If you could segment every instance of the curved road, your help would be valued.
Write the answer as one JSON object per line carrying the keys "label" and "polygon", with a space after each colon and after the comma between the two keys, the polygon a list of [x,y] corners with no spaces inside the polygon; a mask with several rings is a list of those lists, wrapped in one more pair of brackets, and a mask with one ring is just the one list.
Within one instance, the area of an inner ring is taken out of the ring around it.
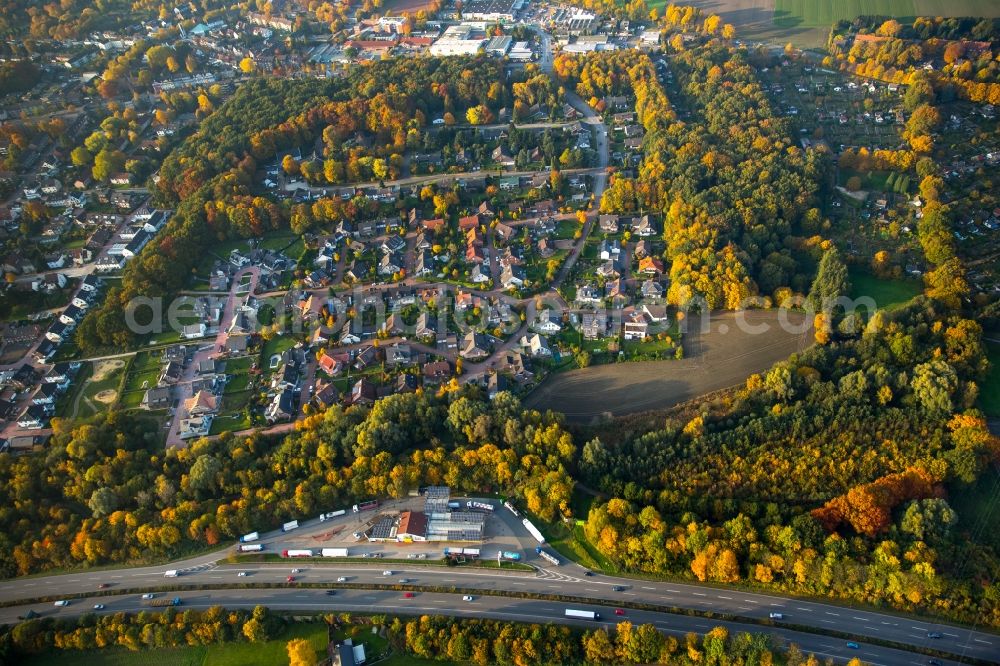
{"label": "curved road", "polygon": [[[111,589],[153,589],[164,586],[284,583],[293,566],[301,569],[296,580],[335,587],[338,576],[347,576],[349,584],[374,586],[399,585],[403,576],[414,586],[443,586],[483,592],[471,606],[452,596],[421,593],[413,600],[402,600],[402,593],[383,589],[344,591],[328,598],[323,590],[285,588],[175,592],[189,608],[218,604],[265,605],[278,609],[339,609],[348,598],[363,602],[346,604],[351,610],[372,612],[433,611],[445,614],[479,613],[490,617],[556,620],[563,616],[564,603],[491,596],[491,593],[529,593],[563,595],[593,599],[593,605],[612,606],[616,603],[644,603],[767,620],[770,613],[782,613],[786,622],[803,627],[830,630],[996,662],[1000,653],[1000,636],[934,621],[766,594],[691,584],[640,580],[600,574],[588,576],[586,569],[572,562],[556,568],[535,555],[530,535],[504,509],[495,514],[514,535],[528,564],[536,566],[535,572],[435,566],[420,561],[363,563],[299,561],[237,565],[218,562],[227,551],[216,552],[167,565],[75,573],[14,579],[0,584],[0,601],[95,593],[99,584],[111,584]],[[866,645],[859,651],[849,650],[842,640],[797,631],[793,640],[806,650],[844,660],[857,656],[873,664],[925,664],[927,659],[921,655]],[[263,534],[260,541],[271,554],[292,547],[318,548],[313,536],[343,525],[346,534],[357,527],[357,517],[350,514],[334,521],[300,520],[300,529],[286,534],[279,531]],[[626,610],[628,619],[655,622],[660,628],[702,631],[721,622],[662,613]],[[46,613],[78,613],[92,608],[95,596],[57,611],[50,602],[0,609],[0,621],[13,621],[29,608]],[[140,601],[135,593],[119,597],[99,598],[109,611],[136,609]],[[384,551],[398,546],[364,543],[351,545],[352,553]],[[758,625],[729,623],[735,630],[762,631]],[[483,558],[495,557],[498,547],[482,546]],[[418,544],[409,547],[429,551],[441,548],[436,544]],[[182,572],[176,579],[163,577],[170,568]],[[601,613],[608,622],[617,619],[610,609]],[[939,639],[928,638],[929,633],[941,634]]]}

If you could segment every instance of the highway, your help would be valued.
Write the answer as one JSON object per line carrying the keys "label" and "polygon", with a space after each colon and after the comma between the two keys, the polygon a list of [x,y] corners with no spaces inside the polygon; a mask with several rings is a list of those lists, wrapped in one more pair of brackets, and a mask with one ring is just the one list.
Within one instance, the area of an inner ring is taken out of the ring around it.
{"label": "highway", "polygon": [[[564,623],[586,627],[601,626],[613,631],[616,622],[629,621],[635,624],[652,623],[660,630],[681,640],[688,631],[702,634],[716,626],[725,626],[731,632],[762,630],[745,624],[645,611],[626,610],[624,616],[615,615],[613,606],[586,605],[475,595],[472,601],[465,601],[457,594],[416,592],[412,598],[405,598],[402,592],[385,590],[338,590],[330,597],[325,590],[305,589],[280,589],[276,590],[228,590],[169,593],[162,596],[178,595],[183,600],[179,609],[203,609],[216,605],[232,608],[250,608],[261,603],[275,609],[315,612],[359,612],[407,615],[437,614],[464,617],[486,617],[517,622]],[[765,632],[772,636],[772,644],[779,647],[793,642],[807,653],[841,662],[857,657],[868,663],[883,666],[919,666],[927,663],[927,657],[904,651],[863,643],[856,649],[849,648],[843,640],[777,628],[766,628]],[[92,611],[93,601],[76,602],[59,609],[49,603],[30,606],[35,611],[49,617],[66,617],[91,612],[107,613],[139,611],[148,608],[138,595],[100,598],[106,609],[99,611]],[[568,607],[600,612],[600,621],[570,620],[563,614]],[[0,609],[0,622],[15,622],[16,616],[26,612],[28,607]]]}
{"label": "highway", "polygon": [[[528,619],[517,604],[531,604],[532,613],[549,620],[555,603],[489,596],[493,594],[547,594],[593,599],[593,604],[647,604],[737,616],[768,621],[770,613],[781,613],[785,622],[818,630],[835,631],[1000,663],[1000,637],[994,634],[923,619],[804,600],[702,585],[640,580],[591,572],[575,563],[552,566],[534,554],[534,541],[507,511],[499,511],[492,521],[503,542],[482,545],[483,558],[495,557],[498,549],[520,549],[526,563],[537,568],[533,571],[522,571],[436,566],[428,560],[389,562],[295,561],[238,565],[219,562],[232,548],[165,565],[20,578],[0,583],[0,602],[96,593],[99,584],[109,584],[109,591],[191,585],[282,584],[276,589],[221,590],[180,592],[183,599],[206,605],[227,603],[235,599],[250,605],[262,604],[278,609],[315,609],[315,590],[284,588],[292,568],[299,568],[295,582],[336,587],[337,577],[347,577],[349,585],[382,586],[403,584],[419,587],[448,587],[481,594],[472,610],[511,609],[512,619]],[[350,546],[352,557],[364,553],[405,559],[408,553],[422,552],[437,558],[440,545],[432,544],[395,545],[354,542],[350,535],[358,526],[358,517],[350,513],[333,521],[300,520],[300,529],[287,533],[276,531],[260,535],[267,552],[278,553],[287,548],[316,548],[324,546]],[[364,600],[349,607],[356,612],[393,612],[407,605],[396,600],[402,593],[380,590],[340,597]],[[870,662],[871,657],[832,651],[846,648],[846,641],[813,634],[808,640],[794,639],[802,646],[825,646],[821,651],[843,657],[859,656]],[[659,626],[673,626],[682,621],[707,625],[711,620],[653,613]],[[912,653],[903,662],[888,652],[879,652],[873,663],[926,663],[926,658]],[[341,526],[348,543],[315,543],[316,535]],[[123,598],[100,598],[112,610],[135,610],[136,595]],[[2,616],[10,621],[28,610],[25,606],[0,609]],[[94,597],[71,604],[69,612],[86,610],[96,603]],[[434,608],[442,613],[466,609],[466,604],[448,602]],[[419,592],[420,613],[431,599],[452,599]],[[396,501],[395,510],[414,506],[418,499]],[[33,606],[36,611],[54,611],[51,601]],[[741,624],[739,630],[762,630],[755,624]],[[164,577],[165,570],[178,569],[179,577]],[[641,617],[638,611],[627,610],[630,619]],[[334,608],[324,596],[322,608]]]}

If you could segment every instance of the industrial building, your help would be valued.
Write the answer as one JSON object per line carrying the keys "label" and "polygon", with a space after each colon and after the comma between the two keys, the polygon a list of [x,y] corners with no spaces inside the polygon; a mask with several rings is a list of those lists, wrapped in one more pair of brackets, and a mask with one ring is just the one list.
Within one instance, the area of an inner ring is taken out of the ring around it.
{"label": "industrial building", "polygon": [[487,42],[484,31],[478,29],[474,26],[466,24],[461,24],[448,27],[440,38],[430,47],[430,54],[436,56],[475,55]]}
{"label": "industrial building", "polygon": [[479,542],[483,540],[486,514],[482,512],[460,510],[461,504],[450,499],[450,489],[446,487],[430,487],[424,490],[424,511],[404,511],[397,517],[389,515],[382,516],[367,532],[368,540],[375,542],[392,541],[407,543],[436,541],[469,542]]}

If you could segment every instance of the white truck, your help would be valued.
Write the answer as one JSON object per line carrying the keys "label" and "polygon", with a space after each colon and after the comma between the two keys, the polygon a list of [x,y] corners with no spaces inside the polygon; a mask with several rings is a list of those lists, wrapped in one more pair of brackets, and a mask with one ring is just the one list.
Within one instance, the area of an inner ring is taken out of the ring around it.
{"label": "white truck", "polygon": [[259,532],[252,532],[242,536],[238,539],[242,543],[246,543],[258,540],[259,538]]}
{"label": "white truck", "polygon": [[238,552],[259,552],[264,550],[264,544],[240,544],[238,547]]}
{"label": "white truck", "polygon": [[569,609],[565,609],[565,616],[575,618],[593,620],[600,620],[600,614],[592,611]]}
{"label": "white truck", "polygon": [[164,574],[165,577],[177,577],[180,575],[179,574],[178,570],[166,570]]}
{"label": "white truck", "polygon": [[348,557],[349,553],[348,548],[323,548],[321,551],[321,555],[324,557]]}
{"label": "white truck", "polygon": [[346,514],[346,510],[342,509],[340,510],[331,512],[323,513],[319,515],[319,521],[323,522]]}
{"label": "white truck", "polygon": [[283,524],[282,529],[283,532],[288,532],[298,528],[299,524],[297,520],[293,520]]}

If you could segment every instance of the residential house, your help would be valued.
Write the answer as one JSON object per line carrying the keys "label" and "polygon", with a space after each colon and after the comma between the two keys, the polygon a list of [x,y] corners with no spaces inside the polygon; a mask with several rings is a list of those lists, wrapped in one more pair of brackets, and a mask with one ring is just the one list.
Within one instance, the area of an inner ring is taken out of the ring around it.
{"label": "residential house", "polygon": [[480,223],[479,215],[462,216],[459,220],[459,229],[464,233],[468,232],[469,230],[477,228]]}
{"label": "residential house", "polygon": [[633,224],[632,230],[634,234],[643,237],[648,237],[657,235],[659,231],[657,224],[651,219],[649,215],[643,215],[637,222]]}
{"label": "residential house", "polygon": [[315,392],[312,397],[312,401],[320,408],[325,409],[330,407],[339,401],[340,395],[336,387],[333,383],[328,383],[322,384],[317,383],[317,387]]}
{"label": "residential house", "polygon": [[494,232],[498,238],[504,242],[508,242],[515,236],[516,232],[514,228],[501,222],[495,225]]}
{"label": "residential house", "polygon": [[169,386],[160,386],[147,389],[143,396],[140,406],[144,409],[149,410],[156,410],[169,408],[172,402],[172,392]]}
{"label": "residential house", "polygon": [[647,256],[640,260],[638,272],[642,274],[660,276],[664,271],[664,267],[663,263],[659,258]]}
{"label": "residential house", "polygon": [[493,373],[488,376],[486,388],[488,399],[493,400],[498,393],[509,390],[509,381],[505,375],[497,373]]}
{"label": "residential house", "polygon": [[604,215],[600,215],[598,219],[599,228],[603,233],[612,234],[619,232],[619,215],[606,214]]}
{"label": "residential house", "polygon": [[192,339],[205,337],[207,333],[207,328],[206,324],[202,322],[202,323],[191,324],[182,326],[181,335],[184,339]]}
{"label": "residential house", "polygon": [[512,376],[517,382],[522,383],[529,381],[533,376],[524,355],[521,352],[514,350],[502,352],[496,366],[497,371]]}
{"label": "residential house", "polygon": [[503,146],[498,146],[491,154],[491,158],[494,163],[506,168],[513,168],[515,165],[515,159],[511,156],[509,154]]}
{"label": "residential house", "polygon": [[452,375],[452,369],[450,364],[447,360],[425,363],[422,369],[425,383],[436,384],[446,381]]}
{"label": "residential house", "polygon": [[403,269],[403,262],[401,256],[394,254],[384,254],[379,263],[378,274],[381,276],[388,276],[397,273]]}
{"label": "residential house", "polygon": [[266,408],[264,415],[267,422],[271,424],[289,421],[294,417],[296,410],[294,403],[294,398],[295,394],[293,388],[286,388],[280,392],[276,394]]}
{"label": "residential house", "polygon": [[533,333],[524,335],[519,339],[519,344],[525,352],[529,354],[533,357],[549,357],[553,354],[546,339],[538,333]]}
{"label": "residential house", "polygon": [[419,386],[416,376],[408,373],[404,373],[397,376],[394,386],[394,393],[398,394],[415,392]]}
{"label": "residential house", "polygon": [[623,313],[623,336],[625,340],[642,340],[648,335],[648,322],[645,317],[643,312],[631,308]]}
{"label": "residential house", "polygon": [[559,332],[562,327],[559,321],[559,314],[550,309],[543,309],[537,312],[535,320],[532,325],[532,329],[540,333],[547,335],[553,335]]}
{"label": "residential house", "polygon": [[184,409],[186,414],[190,417],[213,415],[217,413],[218,409],[218,400],[215,395],[206,391],[199,391],[184,401]]}
{"label": "residential house", "polygon": [[501,275],[501,283],[504,289],[519,288],[523,286],[526,280],[526,273],[522,267],[514,265],[506,266]]}
{"label": "residential house", "polygon": [[346,400],[349,405],[373,405],[377,397],[377,390],[374,384],[364,377],[361,377],[353,386],[350,394]]}
{"label": "residential house", "polygon": [[654,280],[648,279],[642,283],[640,291],[643,299],[657,300],[662,298],[664,294],[664,289],[662,285]]}
{"label": "residential house", "polygon": [[414,333],[417,338],[431,338],[436,337],[437,333],[438,325],[436,317],[430,313],[425,311],[420,313],[417,319]]}
{"label": "residential house", "polygon": [[388,368],[392,368],[411,365],[414,361],[412,349],[409,344],[399,343],[385,347],[385,363]]}
{"label": "residential house", "polygon": [[593,313],[582,313],[581,320],[581,333],[585,339],[594,340],[602,338],[607,335],[607,316],[605,312]]}
{"label": "residential house", "polygon": [[603,304],[603,296],[596,285],[588,284],[577,285],[575,301],[578,306],[591,306],[595,307]]}
{"label": "residential house", "polygon": [[[483,284],[490,281],[491,277],[488,269],[484,269],[482,263],[478,263],[472,267],[470,274],[470,281],[476,284]],[[481,248],[479,248],[479,249],[481,253]]]}
{"label": "residential house", "polygon": [[651,248],[649,242],[644,239],[637,242],[633,251],[633,254],[636,258],[641,259],[651,255]]}
{"label": "residential house", "polygon": [[489,337],[485,334],[473,331],[469,331],[464,337],[460,354],[463,358],[472,359],[476,359],[483,358],[489,355],[492,345]]}

